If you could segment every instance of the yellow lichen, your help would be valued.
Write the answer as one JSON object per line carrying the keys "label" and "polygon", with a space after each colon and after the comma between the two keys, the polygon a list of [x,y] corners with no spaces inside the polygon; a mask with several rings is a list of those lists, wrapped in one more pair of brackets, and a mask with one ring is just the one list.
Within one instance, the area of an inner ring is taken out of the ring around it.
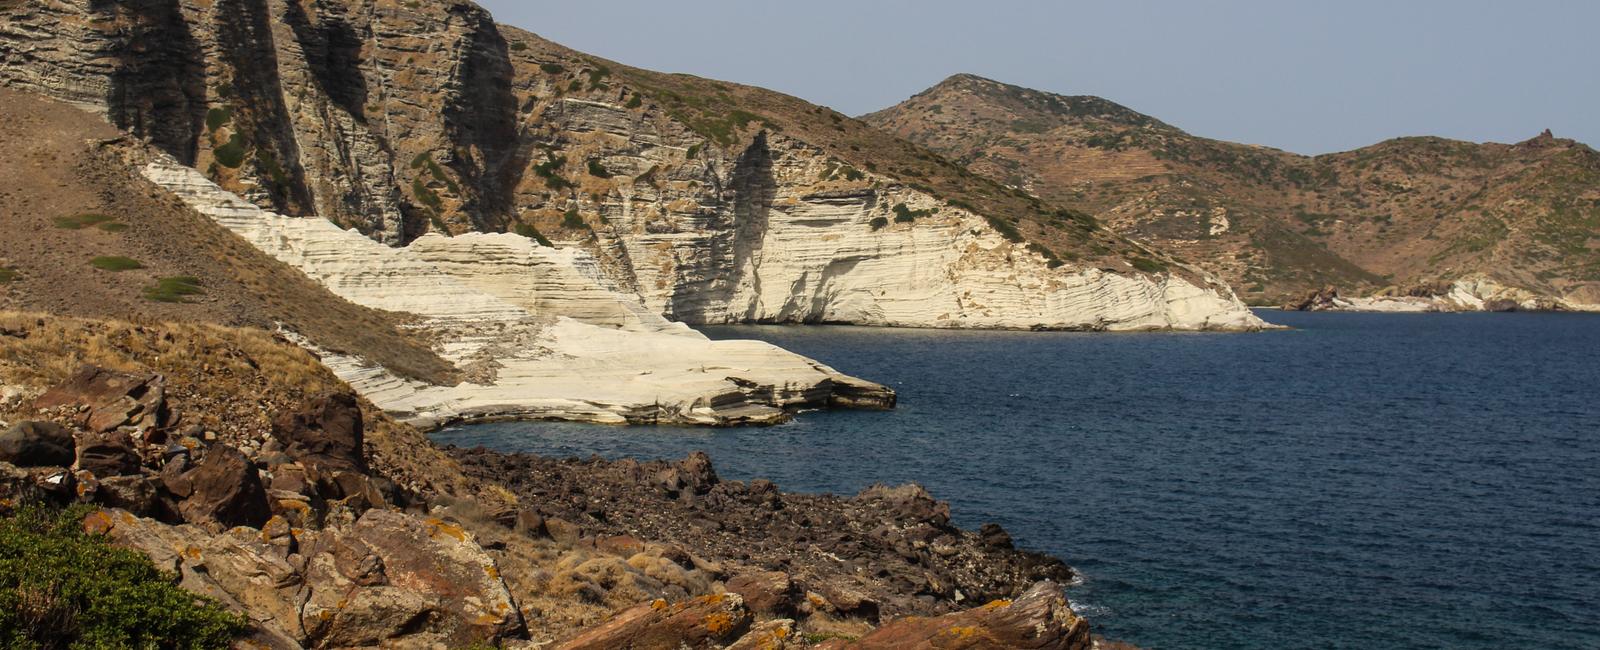
{"label": "yellow lichen", "polygon": [[730,614],[723,612],[718,612],[706,616],[703,622],[707,630],[714,634],[720,635],[730,631],[733,627],[733,622]]}

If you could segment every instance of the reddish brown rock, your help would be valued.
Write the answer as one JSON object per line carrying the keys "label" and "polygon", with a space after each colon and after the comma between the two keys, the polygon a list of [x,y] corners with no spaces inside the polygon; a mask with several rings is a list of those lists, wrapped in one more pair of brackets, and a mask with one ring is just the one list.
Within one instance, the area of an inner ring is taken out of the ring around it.
{"label": "reddish brown rock", "polygon": [[71,433],[59,425],[49,422],[24,421],[16,424],[0,434],[0,462],[6,462],[21,467],[70,466],[75,460],[75,443]]}
{"label": "reddish brown rock", "polygon": [[1025,650],[1088,650],[1092,643],[1087,622],[1071,611],[1058,585],[1047,581],[1035,585],[1016,601],[998,600],[977,608],[932,618],[907,617],[896,620],[844,647],[854,650],[971,650],[998,648]]}
{"label": "reddish brown rock", "polygon": [[164,394],[165,380],[159,375],[151,373],[133,374],[117,372],[94,366],[84,366],[73,377],[46,392],[35,400],[35,407],[42,410],[67,406],[88,407],[79,414],[77,423],[90,431],[105,432],[127,425],[142,431],[173,425],[176,420],[166,407]]}
{"label": "reddish brown rock", "polygon": [[751,611],[763,616],[780,616],[785,617],[794,615],[801,593],[788,574],[780,571],[764,572],[757,571],[740,574],[727,581],[727,591],[739,594]]}
{"label": "reddish brown rock", "polygon": [[187,522],[216,522],[228,527],[239,526],[260,527],[272,516],[256,465],[235,448],[229,446],[219,445],[208,450],[202,460],[191,470],[184,473],[179,483],[187,488],[190,495],[179,504],[179,511]]}
{"label": "reddish brown rock", "polygon": [[720,648],[738,640],[751,628],[752,616],[737,594],[719,594],[699,597],[676,603],[659,600],[639,605],[625,611],[558,647],[562,650],[677,650],[681,648]]}
{"label": "reddish brown rock", "polygon": [[367,472],[367,465],[364,456],[364,432],[362,415],[356,397],[346,393],[331,393],[313,399],[297,412],[283,414],[274,421],[272,433],[290,457],[309,468],[316,469],[331,475],[338,471]]}
{"label": "reddish brown rock", "polygon": [[139,473],[142,459],[134,449],[127,435],[113,431],[107,432],[92,432],[80,435],[77,440],[76,455],[76,463],[78,469],[90,472],[97,478],[105,478]]}

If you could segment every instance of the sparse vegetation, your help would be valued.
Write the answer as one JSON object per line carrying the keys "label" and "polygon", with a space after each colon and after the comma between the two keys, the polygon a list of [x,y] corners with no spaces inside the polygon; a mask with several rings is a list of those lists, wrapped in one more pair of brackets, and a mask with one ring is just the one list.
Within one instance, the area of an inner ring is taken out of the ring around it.
{"label": "sparse vegetation", "polygon": [[206,117],[206,125],[208,130],[213,132],[218,130],[232,121],[233,115],[233,109],[230,107],[218,107],[208,110]]}
{"label": "sparse vegetation", "polygon": [[173,576],[157,569],[141,552],[109,546],[103,538],[84,532],[81,520],[91,509],[82,506],[60,511],[39,505],[26,505],[0,520],[0,642],[9,648],[41,649],[52,648],[225,648],[246,630],[246,620],[210,600],[179,589]]}
{"label": "sparse vegetation", "polygon": [[585,229],[589,227],[583,219],[576,208],[571,208],[566,211],[563,216],[562,227],[568,229]]}
{"label": "sparse vegetation", "polygon": [[897,203],[892,209],[895,216],[894,221],[898,223],[909,223],[914,222],[917,218],[929,216],[937,213],[937,208],[914,210],[908,208],[905,203]]}
{"label": "sparse vegetation", "polygon": [[587,172],[592,176],[603,179],[610,179],[612,175],[603,165],[599,159],[589,159],[587,162]]}
{"label": "sparse vegetation", "polygon": [[177,303],[186,301],[187,297],[204,293],[199,279],[192,276],[173,276],[159,279],[156,284],[144,289],[143,296],[148,300],[159,302]]}
{"label": "sparse vegetation", "polygon": [[117,272],[140,269],[144,268],[141,263],[131,258],[119,256],[102,256],[91,259],[91,266],[97,269],[113,272]]}
{"label": "sparse vegetation", "polygon": [[534,240],[541,245],[547,247],[555,247],[552,243],[536,229],[533,225],[525,223],[517,223],[514,228],[514,233]]}
{"label": "sparse vegetation", "polygon": [[213,149],[213,154],[217,162],[225,167],[236,169],[241,167],[247,155],[247,144],[242,135],[238,133],[233,133],[227,142]]}
{"label": "sparse vegetation", "polygon": [[544,63],[540,65],[541,71],[547,74],[554,75],[564,74],[565,68],[559,64],[551,63]]}
{"label": "sparse vegetation", "polygon": [[0,284],[4,284],[14,282],[21,278],[21,274],[15,267],[7,266],[0,266]]}
{"label": "sparse vegetation", "polygon": [[112,217],[104,214],[96,213],[85,213],[81,214],[54,218],[52,223],[58,228],[72,230],[78,230],[92,226],[104,226],[104,224],[112,223]]}
{"label": "sparse vegetation", "polygon": [[1128,260],[1130,264],[1137,270],[1146,273],[1162,273],[1168,270],[1167,265],[1156,260],[1141,256],[1135,256]]}
{"label": "sparse vegetation", "polygon": [[887,226],[890,222],[884,217],[876,217],[869,221],[869,224],[872,230],[877,231]]}

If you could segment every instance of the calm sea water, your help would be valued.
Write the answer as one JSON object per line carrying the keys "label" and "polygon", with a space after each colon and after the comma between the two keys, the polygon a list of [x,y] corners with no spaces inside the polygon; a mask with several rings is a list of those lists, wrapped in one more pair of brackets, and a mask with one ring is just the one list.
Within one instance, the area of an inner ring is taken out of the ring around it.
{"label": "calm sea water", "polygon": [[786,490],[852,493],[876,481],[918,481],[951,503],[961,525],[1000,522],[1024,545],[1059,555],[1086,575],[1068,594],[1102,634],[1152,648],[1600,648],[1600,317],[1544,314],[1388,315],[1261,313],[1298,330],[1255,334],[1094,334],[916,331],[837,327],[738,327],[709,329],[710,336],[761,338],[898,389],[902,404],[895,412],[815,412],[774,428],[731,430],[608,427],[530,423],[482,425],[441,432],[440,442],[561,455],[676,459],[695,449],[709,451],[724,478],[771,478]]}

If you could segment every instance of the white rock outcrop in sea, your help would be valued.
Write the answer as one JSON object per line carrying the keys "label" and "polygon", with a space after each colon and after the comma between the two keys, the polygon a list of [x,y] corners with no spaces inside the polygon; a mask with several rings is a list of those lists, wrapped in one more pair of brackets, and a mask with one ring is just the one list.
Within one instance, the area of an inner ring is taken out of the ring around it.
{"label": "white rock outcrop in sea", "polygon": [[216,186],[193,169],[164,158],[145,165],[143,175],[278,260],[295,267],[347,300],[369,307],[416,314],[442,342],[442,356],[460,366],[470,379],[459,386],[433,386],[400,378],[361,359],[324,354],[325,364],[379,406],[425,426],[455,420],[506,417],[565,419],[611,423],[668,422],[717,425],[772,422],[786,417],[786,408],[825,405],[879,407],[893,405],[893,393],[881,386],[846,376],[814,361],[759,341],[715,341],[640,306],[632,296],[612,291],[591,257],[580,251],[547,248],[516,234],[477,234],[451,238],[431,234],[404,248],[389,247],[323,219],[287,217],[265,211]]}
{"label": "white rock outcrop in sea", "polygon": [[1450,282],[1443,291],[1425,292],[1429,295],[1382,295],[1348,298],[1336,296],[1316,304],[1310,309],[1321,311],[1378,312],[1397,313],[1508,311],[1551,311],[1600,312],[1600,305],[1569,298],[1555,297],[1504,284],[1488,277],[1477,275]]}

